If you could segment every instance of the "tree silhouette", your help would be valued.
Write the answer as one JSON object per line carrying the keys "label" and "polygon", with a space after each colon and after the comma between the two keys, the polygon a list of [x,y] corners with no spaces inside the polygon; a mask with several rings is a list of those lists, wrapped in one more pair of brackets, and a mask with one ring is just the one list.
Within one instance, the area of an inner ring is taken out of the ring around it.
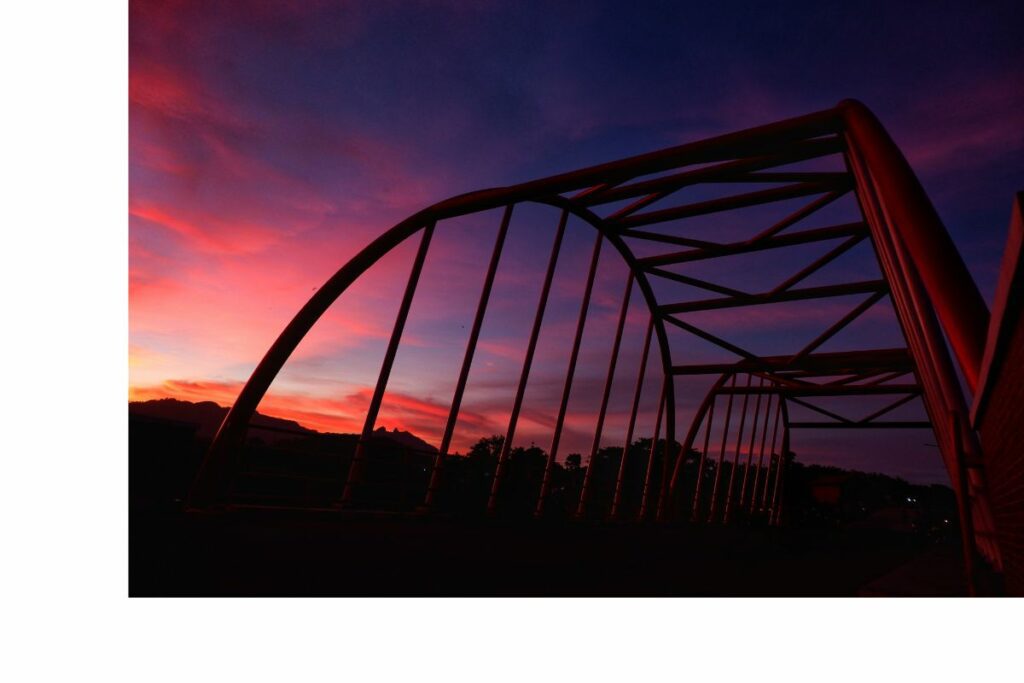
{"label": "tree silhouette", "polygon": [[492,458],[497,459],[504,444],[504,437],[500,435],[491,435],[493,436],[480,438],[470,449],[468,453],[469,457],[475,459],[483,459]]}

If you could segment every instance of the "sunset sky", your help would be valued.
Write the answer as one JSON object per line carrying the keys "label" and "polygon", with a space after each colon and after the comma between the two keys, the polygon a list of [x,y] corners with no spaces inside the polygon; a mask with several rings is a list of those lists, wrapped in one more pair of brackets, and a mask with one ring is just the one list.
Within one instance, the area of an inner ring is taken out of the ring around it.
{"label": "sunset sky", "polygon": [[[1024,189],[1024,13],[1019,2],[975,3],[712,3],[522,3],[378,0],[370,2],[132,2],[130,12],[130,400],[171,397],[230,405],[262,355],[312,292],[370,240],[413,212],[455,194],[514,183],[831,107],[847,96],[862,100],[877,114],[916,169],[986,299],[991,302],[1014,192]],[[416,244],[409,242],[387,256],[332,307],[284,368],[259,410],[324,431],[359,431]],[[378,424],[412,430],[436,445],[500,214],[492,211],[445,224],[435,238]],[[491,316],[485,326],[454,445],[461,449],[480,436],[504,432],[511,382],[517,376],[557,213],[517,208],[504,259],[520,265],[499,270]],[[594,233],[571,222],[517,441],[547,447]],[[793,446],[801,459],[895,473],[921,482],[945,479],[932,435],[915,431],[886,435],[880,450],[869,435],[810,434]],[[600,269],[592,317],[562,452],[586,451],[626,272],[607,250]],[[850,307],[842,302],[752,320],[748,312],[723,311],[707,324],[743,337],[742,326],[757,322],[762,349],[815,334]],[[607,445],[619,445],[647,314],[632,306],[622,363],[630,368],[615,386]],[[850,334],[876,339],[879,348],[901,343],[884,305]],[[678,384],[684,412],[704,395]],[[771,267],[797,269],[804,262],[794,256]],[[654,405],[657,387],[652,381],[644,405]]]}

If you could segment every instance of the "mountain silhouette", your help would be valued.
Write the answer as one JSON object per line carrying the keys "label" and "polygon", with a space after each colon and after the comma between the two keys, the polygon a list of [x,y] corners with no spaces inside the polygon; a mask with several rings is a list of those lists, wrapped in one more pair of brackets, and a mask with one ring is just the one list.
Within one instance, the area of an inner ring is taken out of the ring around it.
{"label": "mountain silhouette", "polygon": [[380,439],[388,439],[408,449],[418,451],[426,451],[432,453],[437,453],[437,448],[411,433],[394,428],[390,431],[383,427],[380,427],[373,432],[374,437]]}
{"label": "mountain silhouette", "polygon": [[[197,427],[196,436],[200,438],[213,438],[229,409],[211,401],[193,402],[169,398],[129,402],[129,414],[188,424]],[[412,433],[395,428],[391,430],[381,427],[373,432],[375,439],[386,439],[406,449],[435,453],[438,449]],[[312,435],[320,433],[304,427],[295,421],[269,416],[256,412],[251,424],[299,435],[305,434]],[[352,434],[337,434],[341,436],[357,436]]]}
{"label": "mountain silhouette", "polygon": [[[204,438],[213,437],[229,409],[210,401],[205,401],[197,403],[170,398],[152,400],[129,402],[129,413],[142,416],[191,424],[197,427],[197,436]],[[311,434],[316,432],[303,427],[295,421],[267,416],[257,412],[253,419],[253,424],[268,427]]]}

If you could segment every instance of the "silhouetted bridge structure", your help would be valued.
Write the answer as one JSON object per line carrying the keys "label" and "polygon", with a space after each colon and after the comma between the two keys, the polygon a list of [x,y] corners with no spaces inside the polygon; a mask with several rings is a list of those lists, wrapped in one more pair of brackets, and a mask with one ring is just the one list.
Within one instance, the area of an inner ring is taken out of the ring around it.
{"label": "silhouetted bridge structure", "polygon": [[[627,271],[585,473],[571,501],[557,503],[575,516],[646,523],[747,521],[778,526],[785,518],[786,457],[801,430],[931,429],[959,502],[968,570],[977,555],[1006,576],[1009,591],[1021,593],[1021,533],[1024,480],[1020,445],[1024,376],[1020,257],[1022,231],[1019,195],[1016,200],[1009,244],[992,316],[916,176],[875,117],[858,102],[845,101],[834,109],[513,186],[464,194],[426,208],[380,235],[316,291],[261,360],[217,434],[186,503],[191,510],[243,508],[236,483],[244,471],[251,419],[267,390],[298,344],[337,298],[381,258],[409,239],[419,242],[360,436],[341,463],[334,505],[337,509],[388,507],[372,489],[385,484],[373,474],[378,417],[433,238],[453,218],[495,210],[501,215],[477,305],[466,339],[438,449],[401,500],[425,515],[442,505],[455,430],[510,225],[522,205],[550,210],[552,239],[538,302],[522,302],[533,314],[517,381],[507,388],[511,405],[503,440],[476,506],[493,516],[512,508],[541,518],[553,512],[561,445],[584,333],[592,323],[592,297],[604,250],[611,249]],[[511,457],[557,264],[570,223],[593,228],[593,245],[573,336],[564,340],[569,354],[545,464],[523,485],[512,485]],[[857,296],[859,300],[811,339],[770,354],[759,353],[700,322],[702,313]],[[721,263],[762,253],[775,261],[812,244],[829,248],[779,279],[741,288],[714,281]],[[615,372],[635,372],[622,456],[613,474],[593,466],[604,437]],[[877,348],[861,336],[860,347],[827,352],[821,348],[883,301],[892,307],[903,344]],[[796,201],[798,208],[762,226],[746,220],[747,234],[723,239],[688,229],[692,222],[710,216],[732,227],[743,210]],[[647,320],[639,369],[621,367],[620,348],[635,293]],[[871,272],[841,269],[822,285],[820,275],[858,245],[868,245],[875,258]],[[726,360],[699,362],[678,351],[678,335],[698,339],[727,353]],[[704,376],[710,385],[694,410],[683,410],[677,381]],[[853,220],[808,228],[808,222],[846,200],[858,214]],[[881,400],[869,414],[853,418],[821,400]],[[647,453],[631,450],[641,418],[655,425]],[[660,395],[651,415],[643,416],[641,393],[652,384]],[[896,418],[904,406],[923,405],[924,417]],[[678,199],[689,192],[697,201]]]}

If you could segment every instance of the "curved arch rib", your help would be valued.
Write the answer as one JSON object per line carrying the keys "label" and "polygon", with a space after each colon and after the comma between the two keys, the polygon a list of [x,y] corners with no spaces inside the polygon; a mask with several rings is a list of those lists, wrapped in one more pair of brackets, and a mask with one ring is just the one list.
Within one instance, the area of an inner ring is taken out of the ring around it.
{"label": "curved arch rib", "polygon": [[[598,248],[605,239],[621,254],[650,311],[662,359],[666,453],[657,516],[661,520],[678,486],[679,475],[702,419],[711,419],[707,399],[691,426],[673,466],[670,456],[675,437],[675,374],[710,371],[709,367],[673,366],[665,325],[667,321],[745,358],[733,368],[719,366],[720,383],[739,372],[786,372],[794,363],[812,360],[813,345],[801,354],[760,367],[764,360],[673,316],[690,311],[835,295],[855,291],[850,288],[793,289],[789,287],[857,243],[867,232],[863,223],[784,234],[790,226],[849,191],[852,183],[885,277],[885,283],[859,283],[879,299],[888,287],[910,351],[909,370],[914,372],[952,480],[962,476],[962,457],[981,458],[976,435],[970,430],[965,403],[941,336],[945,333],[972,392],[977,384],[988,319],[987,308],[935,211],[908,164],[875,117],[859,102],[844,101],[834,109],[509,187],[479,191],[447,199],[416,214],[381,235],[334,274],[299,311],[263,357],[220,426],[188,496],[187,508],[208,507],[222,500],[252,416],[272,382],[299,342],[341,293],[380,258],[422,229],[421,256],[438,221],[499,207],[506,207],[504,231],[513,206],[521,201],[546,204],[563,210],[558,240],[571,213],[598,230]],[[662,269],[661,265],[840,237],[848,241],[773,290],[749,295]],[[813,194],[821,196],[746,242],[719,244],[636,229],[650,224]],[[701,182],[767,182],[787,185],[664,209],[658,204],[681,188]],[[451,438],[487,298],[482,297],[425,502],[429,505]],[[364,426],[361,447],[372,430],[422,261],[417,258]],[[777,374],[776,425],[783,415],[783,442],[772,493],[768,495],[771,454],[760,499],[778,522],[789,430],[784,383]],[[648,276],[665,277],[725,295],[720,299],[659,305]],[[850,173],[760,173],[764,169],[842,151]],[[977,508],[980,534],[992,534],[980,474],[972,468],[966,495],[974,496],[967,509]],[[689,250],[638,260],[623,238],[627,237],[683,246]],[[358,485],[364,453],[357,451],[343,498],[349,501]],[[621,200],[634,200],[602,219],[593,208]],[[756,416],[739,503],[743,508],[756,429]],[[998,550],[990,540],[981,540],[982,551],[998,562]],[[726,446],[733,393],[729,393],[722,452]],[[758,496],[760,457],[751,492],[750,508]],[[964,449],[956,444],[953,423],[963,428]],[[513,418],[503,451],[506,458],[515,427]],[[497,472],[491,496],[492,509],[501,481]],[[718,495],[719,467],[712,496],[711,517]],[[585,485],[579,508],[584,511],[589,490]],[[763,453],[768,417],[766,413],[761,441]],[[571,391],[572,362],[564,393]],[[601,428],[599,424],[593,450],[599,447]],[[728,517],[732,485],[724,503]],[[840,322],[859,316],[859,307]],[[675,171],[698,163],[703,167]],[[544,488],[537,506],[543,508]]]}

